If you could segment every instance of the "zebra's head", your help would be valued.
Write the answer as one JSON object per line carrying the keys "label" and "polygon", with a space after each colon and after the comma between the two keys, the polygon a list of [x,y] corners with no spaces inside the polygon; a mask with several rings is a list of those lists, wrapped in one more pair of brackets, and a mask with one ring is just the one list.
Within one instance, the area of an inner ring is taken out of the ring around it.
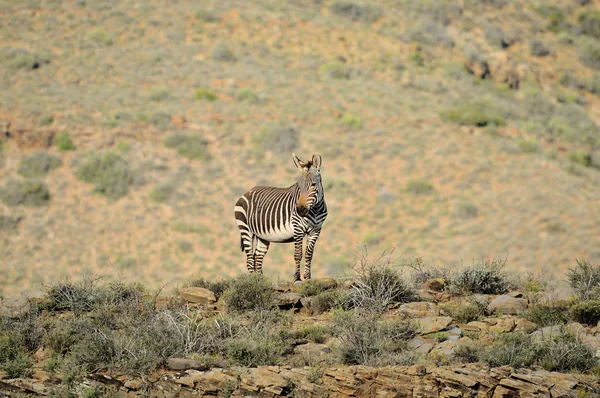
{"label": "zebra's head", "polygon": [[302,216],[306,216],[313,205],[323,200],[324,196],[320,170],[322,161],[321,156],[317,154],[313,155],[312,159],[308,161],[303,161],[293,154],[294,164],[301,169],[302,173],[298,180],[298,184],[300,189],[300,195],[297,206],[298,213]]}

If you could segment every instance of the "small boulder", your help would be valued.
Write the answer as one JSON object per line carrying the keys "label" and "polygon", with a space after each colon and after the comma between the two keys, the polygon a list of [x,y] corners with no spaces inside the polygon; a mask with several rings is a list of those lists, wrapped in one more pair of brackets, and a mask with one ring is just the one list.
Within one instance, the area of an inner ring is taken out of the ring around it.
{"label": "small boulder", "polygon": [[427,334],[432,333],[443,330],[450,325],[453,319],[451,317],[439,316],[427,316],[415,320],[419,328],[419,332],[422,334]]}
{"label": "small boulder", "polygon": [[214,293],[210,290],[204,288],[198,287],[189,287],[185,288],[181,288],[179,291],[181,297],[185,300],[192,303],[203,304],[207,305],[215,303],[217,301]]}
{"label": "small boulder", "polygon": [[302,296],[297,293],[288,292],[290,293],[276,293],[274,296],[274,300],[277,306],[281,309],[301,308],[302,306],[301,300]]}
{"label": "small boulder", "polygon": [[512,297],[508,295],[502,295],[495,298],[488,304],[487,309],[489,313],[493,313],[493,312],[511,315],[515,315],[526,310],[528,304],[527,299],[521,298]]}
{"label": "small boulder", "polygon": [[190,370],[190,369],[202,371],[208,369],[207,365],[197,360],[186,358],[180,358],[174,357],[167,359],[167,367],[171,370]]}

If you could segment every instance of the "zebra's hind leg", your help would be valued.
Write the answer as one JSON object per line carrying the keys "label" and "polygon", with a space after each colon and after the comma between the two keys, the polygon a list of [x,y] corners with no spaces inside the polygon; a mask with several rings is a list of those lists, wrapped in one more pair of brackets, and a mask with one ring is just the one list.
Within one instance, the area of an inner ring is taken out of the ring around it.
{"label": "zebra's hind leg", "polygon": [[256,248],[254,254],[254,268],[255,272],[262,274],[262,266],[263,260],[268,250],[270,242],[258,238]]}
{"label": "zebra's hind leg", "polygon": [[242,238],[241,242],[242,248],[246,255],[247,260],[246,264],[248,272],[253,273],[255,270],[255,259],[253,245],[254,235],[242,234]]}
{"label": "zebra's hind leg", "polygon": [[307,238],[306,253],[305,257],[304,280],[311,279],[311,267],[312,259],[314,251],[314,247],[319,236],[321,230],[320,229],[314,230],[309,233]]}

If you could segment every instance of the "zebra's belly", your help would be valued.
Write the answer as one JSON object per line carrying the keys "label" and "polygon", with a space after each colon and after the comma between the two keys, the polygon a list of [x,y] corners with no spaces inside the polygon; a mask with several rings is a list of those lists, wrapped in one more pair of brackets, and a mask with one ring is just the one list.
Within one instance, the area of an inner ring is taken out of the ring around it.
{"label": "zebra's belly", "polygon": [[291,227],[289,230],[285,229],[272,231],[268,231],[259,233],[255,232],[256,236],[262,239],[270,242],[279,243],[283,243],[292,242],[294,235],[293,230]]}

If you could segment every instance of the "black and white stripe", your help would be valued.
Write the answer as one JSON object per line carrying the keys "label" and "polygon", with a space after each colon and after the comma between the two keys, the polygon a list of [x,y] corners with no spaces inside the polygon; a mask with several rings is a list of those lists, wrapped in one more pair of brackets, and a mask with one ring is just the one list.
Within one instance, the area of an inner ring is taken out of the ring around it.
{"label": "black and white stripe", "polygon": [[296,267],[294,277],[295,281],[300,281],[300,264],[302,259],[303,239],[307,236],[304,279],[311,279],[311,266],[315,243],[319,236],[323,224],[327,216],[327,208],[324,198],[320,172],[321,160],[320,155],[314,155],[311,161],[303,162],[294,154],[294,161],[297,167],[302,170],[302,175],[296,183],[287,188],[282,188],[258,186],[253,188],[240,197],[234,208],[235,218],[241,234],[241,248],[246,254],[248,271],[262,273],[262,264],[270,243],[287,243],[294,242],[295,248],[294,258]]}

